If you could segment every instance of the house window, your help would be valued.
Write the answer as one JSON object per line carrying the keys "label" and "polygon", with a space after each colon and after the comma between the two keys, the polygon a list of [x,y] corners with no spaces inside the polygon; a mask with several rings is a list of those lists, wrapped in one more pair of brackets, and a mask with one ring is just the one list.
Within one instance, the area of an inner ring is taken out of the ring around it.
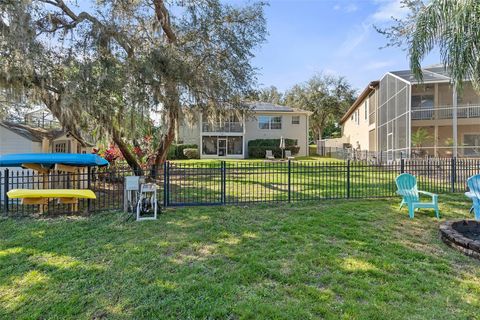
{"label": "house window", "polygon": [[67,151],[67,146],[66,142],[56,142],[54,145],[54,152],[57,153],[66,153]]}
{"label": "house window", "polygon": [[243,147],[243,138],[241,137],[228,137],[227,140],[227,154],[230,155],[242,155]]}
{"label": "house window", "polygon": [[271,117],[270,125],[270,129],[281,129],[282,127],[282,117],[278,116],[274,117]]}
{"label": "house window", "polygon": [[434,96],[432,95],[418,95],[416,96],[412,96],[412,109],[433,109],[434,107]]}
{"label": "house window", "polygon": [[258,116],[259,128],[262,129],[281,129],[282,127],[282,117],[280,116],[260,116],[259,118]]}
{"label": "house window", "polygon": [[262,129],[269,129],[270,123],[270,117],[266,116],[260,116],[258,119],[259,124],[259,128]]}
{"label": "house window", "polygon": [[292,124],[300,124],[300,116],[292,116]]}
{"label": "house window", "polygon": [[368,118],[368,106],[369,108],[368,103],[368,99],[366,102],[365,100],[364,107],[365,107],[364,112],[365,110],[364,115],[364,119],[367,120]]}
{"label": "house window", "polygon": [[416,96],[412,96],[411,101],[412,115],[412,119],[417,120],[426,120],[433,119],[434,115],[434,95],[418,95]]}
{"label": "house window", "polygon": [[210,137],[204,136],[202,139],[202,153],[205,155],[216,155],[217,153],[217,137]]}
{"label": "house window", "polygon": [[479,156],[480,154],[480,134],[464,134],[463,145],[464,143],[464,155],[467,156]]}

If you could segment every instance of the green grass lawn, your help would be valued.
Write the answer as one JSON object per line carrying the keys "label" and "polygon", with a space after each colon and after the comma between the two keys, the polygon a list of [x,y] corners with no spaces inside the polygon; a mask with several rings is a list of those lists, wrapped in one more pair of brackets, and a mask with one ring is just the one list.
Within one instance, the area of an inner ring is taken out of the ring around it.
{"label": "green grass lawn", "polygon": [[[170,209],[156,221],[127,222],[121,213],[98,214],[91,217],[63,217],[45,220],[4,218],[0,220],[0,319],[65,319],[69,318],[98,319],[166,318],[177,319],[205,318],[216,319],[257,319],[261,318],[292,319],[326,318],[335,319],[471,319],[478,317],[480,305],[480,262],[463,255],[443,244],[438,237],[438,222],[431,211],[421,211],[410,221],[406,211],[398,212],[398,199],[386,200],[339,200],[310,203],[306,202],[276,206],[214,207]],[[464,218],[468,213],[469,203],[461,196],[442,196],[440,197],[442,219]]]}

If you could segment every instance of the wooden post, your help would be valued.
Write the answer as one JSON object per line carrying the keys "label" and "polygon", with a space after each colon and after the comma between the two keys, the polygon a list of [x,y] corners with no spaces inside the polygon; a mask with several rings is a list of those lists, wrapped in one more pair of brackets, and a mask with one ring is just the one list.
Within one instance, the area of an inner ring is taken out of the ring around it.
{"label": "wooden post", "polygon": [[[81,168],[79,167],[67,165],[60,164],[56,164],[54,168],[54,170],[59,171],[66,172],[69,174],[71,174],[73,189],[76,189],[76,187],[78,179],[77,179]],[[78,211],[78,201],[76,202],[68,202],[71,204],[71,208],[74,212]],[[65,203],[67,202],[62,202]]]}
{"label": "wooden post", "polygon": [[[44,189],[48,189],[48,172],[43,172],[42,175],[42,188]],[[47,200],[41,204],[40,203],[39,210],[41,214],[45,212],[47,208],[48,203],[48,199],[44,199]]]}

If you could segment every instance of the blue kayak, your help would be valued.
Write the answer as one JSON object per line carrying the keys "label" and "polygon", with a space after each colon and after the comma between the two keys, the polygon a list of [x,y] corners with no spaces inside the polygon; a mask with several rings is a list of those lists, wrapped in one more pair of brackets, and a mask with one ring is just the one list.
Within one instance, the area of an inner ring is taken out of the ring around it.
{"label": "blue kayak", "polygon": [[0,156],[0,167],[20,167],[24,164],[38,164],[46,168],[51,168],[56,164],[60,164],[79,167],[102,166],[106,166],[110,163],[103,158],[95,154],[82,154],[60,153],[26,153],[24,154],[9,154]]}

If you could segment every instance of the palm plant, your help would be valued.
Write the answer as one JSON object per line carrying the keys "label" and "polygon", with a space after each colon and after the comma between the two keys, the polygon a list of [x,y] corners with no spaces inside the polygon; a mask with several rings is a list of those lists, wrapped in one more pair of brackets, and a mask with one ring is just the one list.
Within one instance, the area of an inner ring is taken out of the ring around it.
{"label": "palm plant", "polygon": [[409,37],[407,46],[409,51],[411,68],[417,78],[422,79],[421,60],[438,46],[443,64],[448,67],[454,83],[461,87],[464,80],[471,80],[476,90],[480,92],[480,59],[479,55],[480,49],[480,1],[476,0],[433,0],[418,10],[411,26],[411,33]]}
{"label": "palm plant", "polygon": [[432,138],[428,131],[424,128],[420,128],[413,132],[412,131],[411,138],[412,146],[415,148],[414,151],[418,156],[422,156],[425,154],[425,150],[421,149],[422,145],[426,142],[430,140]]}
{"label": "palm plant", "polygon": [[413,132],[411,136],[412,145],[417,148],[422,147],[422,145],[426,142],[431,139],[431,136],[428,131],[424,128],[420,128]]}
{"label": "palm plant", "polygon": [[435,48],[439,48],[441,61],[450,71],[454,84],[461,89],[463,80],[471,80],[475,89],[480,92],[480,60],[479,56],[480,46],[480,1],[476,0],[401,0],[402,6],[408,10],[408,14],[402,18],[391,17],[393,24],[386,28],[374,27],[378,32],[385,36],[388,41],[386,47],[393,46],[405,47],[409,54],[411,68],[417,78],[422,79],[421,61]]}

